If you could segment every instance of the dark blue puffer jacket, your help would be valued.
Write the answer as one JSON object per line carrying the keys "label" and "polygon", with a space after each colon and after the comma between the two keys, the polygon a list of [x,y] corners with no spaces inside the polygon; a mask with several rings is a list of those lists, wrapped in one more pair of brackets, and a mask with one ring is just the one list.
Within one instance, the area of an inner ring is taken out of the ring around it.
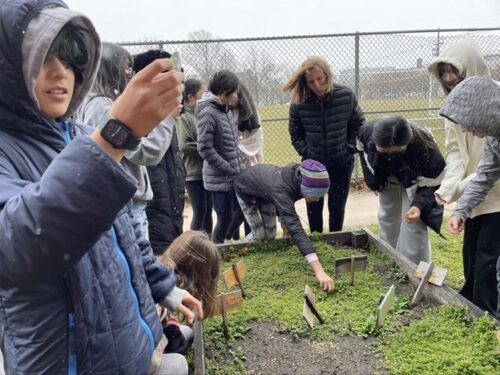
{"label": "dark blue puffer jacket", "polygon": [[124,169],[86,135],[86,128],[69,123],[57,122],[44,117],[34,102],[33,86],[47,50],[60,28],[69,21],[82,28],[90,60],[81,84],[76,83],[74,95],[66,116],[70,116],[88,91],[96,71],[100,52],[100,41],[89,19],[66,9],[61,1],[2,1],[0,5],[0,146],[0,324],[3,328],[3,335],[0,339],[7,374],[146,374],[150,368],[152,353],[162,333],[154,302],[162,300],[175,287],[175,277],[171,270],[157,262],[147,241],[143,239],[139,228],[132,219],[128,204],[136,189],[134,180],[128,176]]}

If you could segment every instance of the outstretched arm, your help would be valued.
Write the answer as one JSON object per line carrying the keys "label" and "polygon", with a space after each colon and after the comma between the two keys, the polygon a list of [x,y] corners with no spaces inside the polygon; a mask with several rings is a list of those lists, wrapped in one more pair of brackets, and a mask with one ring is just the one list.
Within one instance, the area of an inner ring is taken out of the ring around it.
{"label": "outstretched arm", "polygon": [[284,225],[299,249],[311,266],[322,289],[328,292],[335,292],[335,285],[331,277],[329,277],[323,269],[315,250],[314,245],[310,239],[307,236],[301,224],[294,207],[294,202],[290,200],[291,201],[283,201],[276,204],[278,212]]}

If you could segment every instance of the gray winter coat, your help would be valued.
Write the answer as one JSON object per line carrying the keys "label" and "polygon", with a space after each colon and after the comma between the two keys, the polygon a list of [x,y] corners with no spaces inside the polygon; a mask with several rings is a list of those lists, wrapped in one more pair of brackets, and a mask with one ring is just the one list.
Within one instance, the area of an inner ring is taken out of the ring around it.
{"label": "gray winter coat", "polygon": [[162,330],[154,304],[172,293],[176,283],[174,273],[157,261],[135,222],[127,205],[136,190],[134,179],[87,135],[91,129],[49,119],[39,110],[34,91],[35,81],[46,54],[57,33],[67,23],[71,22],[81,29],[89,56],[82,83],[76,83],[73,97],[65,117],[69,118],[88,92],[96,73],[100,52],[100,41],[89,19],[66,8],[65,4],[57,0],[0,0],[0,152],[0,325],[3,329],[0,339],[7,374],[131,374],[146,374],[150,368],[153,351],[162,336]]}
{"label": "gray winter coat", "polygon": [[228,106],[224,104],[212,92],[207,92],[198,103],[196,108],[196,112],[198,119],[198,149],[199,153],[204,160],[203,167],[203,180],[205,189],[209,191],[226,192],[233,190],[232,184],[234,176],[238,175],[242,169],[242,164],[238,149],[237,131],[236,126],[233,121],[231,112]]}
{"label": "gray winter coat", "polygon": [[464,221],[470,217],[472,209],[483,201],[495,183],[500,177],[500,84],[489,77],[476,76],[465,80],[453,89],[440,111],[441,115],[453,122],[487,136],[483,158],[480,163],[475,177],[469,182],[462,197],[457,203],[452,215],[458,216]]}

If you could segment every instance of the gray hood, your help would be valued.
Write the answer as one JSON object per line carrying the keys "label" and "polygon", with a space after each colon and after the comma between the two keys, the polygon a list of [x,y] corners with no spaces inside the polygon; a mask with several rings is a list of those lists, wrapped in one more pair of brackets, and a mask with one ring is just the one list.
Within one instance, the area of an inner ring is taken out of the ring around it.
{"label": "gray hood", "polygon": [[207,92],[203,94],[202,98],[198,101],[194,111],[196,116],[204,107],[208,106],[212,106],[218,109],[223,112],[228,112],[230,108],[228,105],[223,104],[220,100],[218,96],[209,91],[207,91]]}
{"label": "gray hood", "polygon": [[448,96],[446,102],[440,111],[440,115],[447,118],[451,121],[464,127],[474,129],[488,136],[500,139],[500,84],[489,77],[479,76],[475,76],[465,80],[455,87]]}
{"label": "gray hood", "polygon": [[432,62],[428,68],[430,73],[439,81],[438,66],[439,63],[447,63],[452,65],[457,68],[461,75],[465,75],[466,78],[479,75],[486,76],[490,76],[490,72],[480,48],[472,39],[462,39],[452,45]]}
{"label": "gray hood", "polygon": [[101,43],[98,35],[90,20],[85,16],[75,11],[60,7],[46,7],[40,11],[38,15],[29,23],[26,29],[22,45],[23,75],[28,93],[39,110],[40,107],[35,94],[35,86],[36,80],[49,49],[53,41],[59,32],[67,23],[71,23],[81,29],[86,30],[82,34],[89,58],[87,66],[83,74],[83,79],[82,83],[75,83],[74,93],[67,112],[63,117],[66,118],[71,116],[76,110],[85,97],[92,86],[97,73],[100,57]]}

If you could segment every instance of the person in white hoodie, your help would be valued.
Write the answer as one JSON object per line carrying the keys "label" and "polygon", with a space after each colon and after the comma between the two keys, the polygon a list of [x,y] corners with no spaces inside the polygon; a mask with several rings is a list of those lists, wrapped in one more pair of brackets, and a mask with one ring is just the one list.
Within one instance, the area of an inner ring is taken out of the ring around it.
{"label": "person in white hoodie", "polygon": [[[99,70],[91,90],[78,109],[75,115],[75,120],[79,122],[96,128],[107,119],[108,113],[114,101],[123,91],[132,75],[134,67],[134,60],[131,54],[123,47],[113,43],[103,42]],[[147,166],[156,166],[161,162],[171,143],[175,121],[172,115],[177,115],[173,113],[165,118],[152,132],[143,138],[137,149],[127,151],[121,163],[124,168],[137,182],[137,189],[132,200],[132,210],[134,217],[140,224],[145,238],[149,240],[149,225],[146,213],[147,202],[153,200],[153,189],[147,171]]]}
{"label": "person in white hoodie", "polygon": [[[477,305],[491,311],[496,304],[495,275],[495,263],[493,258],[500,250],[500,234],[495,225],[500,219],[500,182],[497,181],[482,202],[473,208],[465,223],[463,250],[464,273],[465,283],[460,293]],[[485,139],[477,137],[469,132],[463,132],[459,125],[446,119],[445,124],[446,137],[445,142],[445,156],[446,164],[445,175],[440,187],[435,193],[436,199],[440,204],[449,204],[461,198],[470,181],[476,176],[476,172],[484,153]],[[469,39],[464,39],[455,43],[443,53],[429,66],[429,70],[441,84],[446,95],[450,94],[461,81],[473,76],[490,76],[490,72],[479,47],[475,42]]]}

